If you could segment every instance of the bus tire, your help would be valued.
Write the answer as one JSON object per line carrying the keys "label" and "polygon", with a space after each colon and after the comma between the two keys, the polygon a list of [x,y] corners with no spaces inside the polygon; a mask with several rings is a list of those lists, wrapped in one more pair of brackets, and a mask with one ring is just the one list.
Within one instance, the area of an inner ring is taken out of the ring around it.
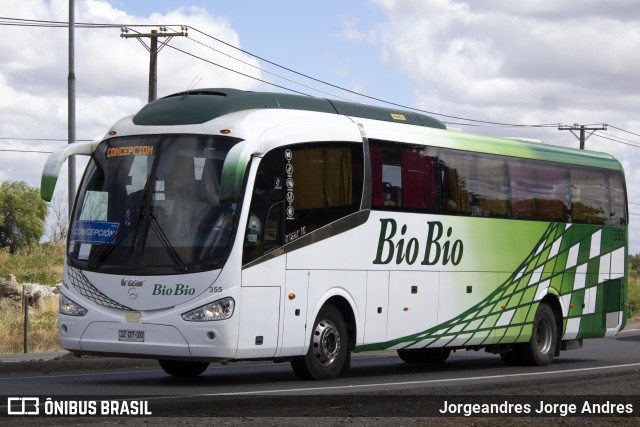
{"label": "bus tire", "polygon": [[186,361],[166,360],[158,360],[161,367],[167,374],[177,377],[197,377],[207,369],[209,365],[209,362]]}
{"label": "bus tire", "polygon": [[435,348],[431,349],[405,349],[397,350],[397,353],[401,360],[407,363],[439,364],[443,364],[448,358],[451,352],[451,350],[447,348]]}
{"label": "bus tire", "polygon": [[554,313],[549,305],[545,303],[541,303],[538,308],[534,319],[531,337],[528,343],[516,344],[517,357],[524,365],[535,366],[547,366],[552,362],[557,344],[558,336],[558,329]]}
{"label": "bus tire", "polygon": [[347,330],[341,313],[334,305],[326,305],[320,311],[314,322],[309,349],[305,356],[298,356],[293,358],[291,365],[296,375],[302,380],[326,380],[335,378],[340,374],[347,360],[349,351]]}

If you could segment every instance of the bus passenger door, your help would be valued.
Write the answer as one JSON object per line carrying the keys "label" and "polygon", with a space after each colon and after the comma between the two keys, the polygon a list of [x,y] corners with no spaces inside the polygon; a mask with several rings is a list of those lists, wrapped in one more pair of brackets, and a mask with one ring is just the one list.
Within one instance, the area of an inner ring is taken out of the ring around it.
{"label": "bus passenger door", "polygon": [[238,305],[240,320],[237,358],[274,357],[278,347],[280,324],[281,319],[280,308],[281,295],[285,279],[285,257],[281,256],[244,269],[242,273],[242,282],[241,293]]}

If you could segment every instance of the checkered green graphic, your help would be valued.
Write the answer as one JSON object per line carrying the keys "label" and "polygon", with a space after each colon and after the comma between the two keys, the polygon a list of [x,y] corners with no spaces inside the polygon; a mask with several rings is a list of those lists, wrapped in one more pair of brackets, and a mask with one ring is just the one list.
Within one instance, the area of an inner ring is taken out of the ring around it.
{"label": "checkered green graphic", "polygon": [[531,326],[540,301],[548,294],[553,294],[560,300],[564,323],[564,339],[576,339],[605,336],[608,320],[616,327],[622,319],[626,256],[625,250],[626,230],[620,229],[586,225],[552,224],[546,230],[531,252],[515,271],[498,288],[479,303],[455,317],[422,332],[382,343],[362,346],[358,350],[414,348],[478,346],[529,341],[531,333]]}

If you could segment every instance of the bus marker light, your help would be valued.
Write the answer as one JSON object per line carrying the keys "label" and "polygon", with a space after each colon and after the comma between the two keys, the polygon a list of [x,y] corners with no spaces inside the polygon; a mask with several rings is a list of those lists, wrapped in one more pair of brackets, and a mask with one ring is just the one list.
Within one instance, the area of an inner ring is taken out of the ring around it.
{"label": "bus marker light", "polygon": [[403,310],[404,312],[405,310],[405,312],[409,310],[409,308],[408,307],[404,307]]}
{"label": "bus marker light", "polygon": [[114,136],[118,133],[115,131],[109,131],[108,135],[109,134],[110,136]]}
{"label": "bus marker light", "polygon": [[291,300],[292,300],[296,298],[296,295],[293,293],[289,293],[288,297],[290,301]]}
{"label": "bus marker light", "polygon": [[224,129],[220,130],[220,133],[226,135],[230,134],[231,132],[231,130],[229,129]]}

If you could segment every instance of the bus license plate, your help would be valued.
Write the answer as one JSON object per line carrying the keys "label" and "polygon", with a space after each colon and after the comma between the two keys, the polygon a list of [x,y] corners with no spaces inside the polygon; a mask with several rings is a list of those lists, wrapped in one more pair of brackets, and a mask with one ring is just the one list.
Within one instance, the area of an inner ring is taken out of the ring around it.
{"label": "bus license plate", "polygon": [[144,342],[145,338],[145,331],[123,330],[119,330],[119,341],[134,342]]}

